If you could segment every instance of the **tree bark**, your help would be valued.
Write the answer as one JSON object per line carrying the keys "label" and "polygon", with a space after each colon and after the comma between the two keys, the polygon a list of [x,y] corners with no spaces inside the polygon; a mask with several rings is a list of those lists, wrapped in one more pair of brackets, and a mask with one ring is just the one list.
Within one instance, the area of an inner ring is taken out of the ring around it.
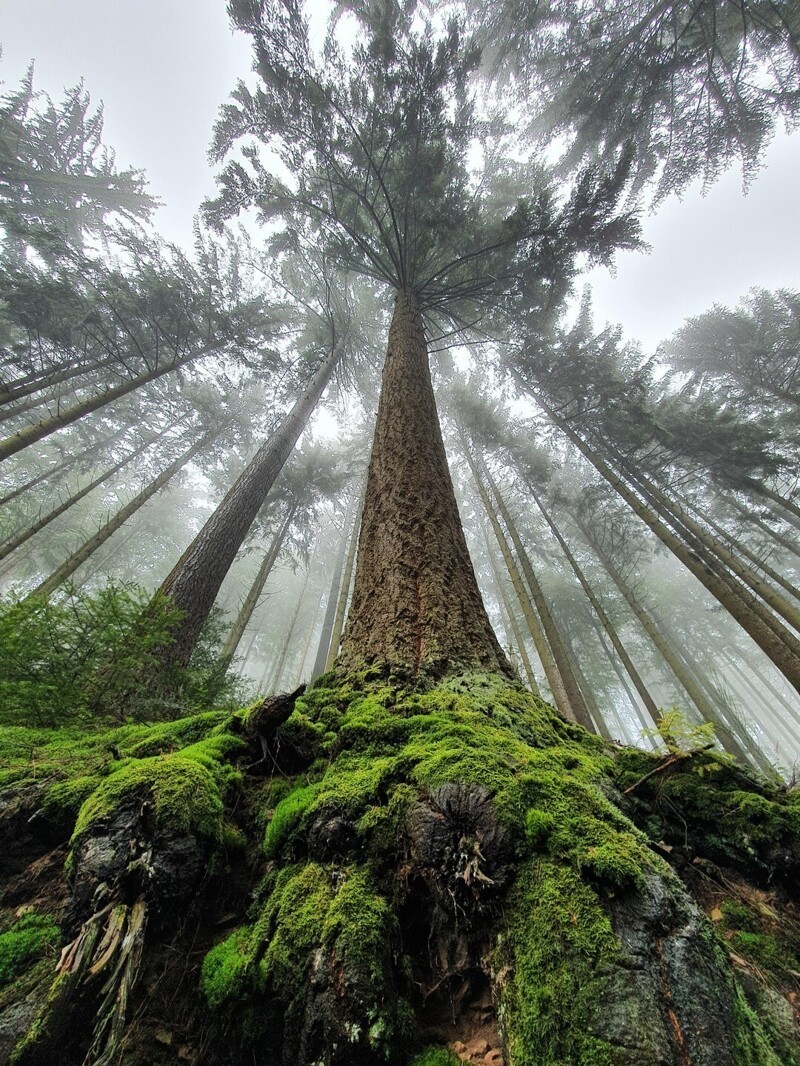
{"label": "tree bark", "polygon": [[462,528],[446,458],[432,386],[421,312],[413,294],[403,291],[396,296],[366,489],[353,598],[339,661],[346,671],[373,664],[411,676],[424,672],[434,677],[473,668],[513,674],[496,638],[483,605]]}
{"label": "tree bark", "polygon": [[249,590],[242,604],[223,648],[220,659],[226,671],[232,660],[260,598],[267,580],[280,552],[296,511],[296,505],[291,505],[268,550],[265,554]]}
{"label": "tree bark", "polygon": [[135,513],[153,496],[209,442],[211,434],[206,434],[202,439],[194,444],[165,469],[160,475],[126,505],[122,508],[45,580],[32,591],[28,596],[48,596],[73,574],[92,553],[106,541]]}
{"label": "tree bark", "polygon": [[225,577],[263,503],[290,455],[331,378],[343,352],[344,338],[338,342],[316,370],[307,386],[279,427],[262,445],[160,587],[159,591],[184,613],[174,632],[174,638],[163,650],[165,664],[186,665]]}

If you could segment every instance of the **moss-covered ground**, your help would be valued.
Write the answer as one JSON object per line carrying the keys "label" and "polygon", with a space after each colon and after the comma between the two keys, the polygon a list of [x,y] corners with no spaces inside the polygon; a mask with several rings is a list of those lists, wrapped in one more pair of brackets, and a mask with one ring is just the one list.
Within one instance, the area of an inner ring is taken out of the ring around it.
{"label": "moss-covered ground", "polygon": [[[660,772],[660,757],[616,749],[559,718],[551,708],[505,678],[479,675],[451,678],[428,689],[329,675],[298,701],[291,716],[269,740],[268,758],[247,744],[247,714],[206,713],[166,723],[133,724],[102,730],[9,728],[0,732],[0,789],[9,797],[35,785],[34,828],[75,844],[102,830],[126,797],[147,797],[157,822],[208,841],[212,849],[245,848],[252,877],[250,905],[234,926],[203,934],[208,946],[196,977],[209,1017],[204,1035],[211,1062],[388,1063],[439,1066],[455,1061],[429,1020],[439,985],[451,989],[479,968],[492,983],[507,1066],[632,1063],[606,1022],[608,999],[622,987],[613,974],[627,965],[619,922],[633,900],[679,893],[676,856],[691,838],[698,859],[738,873],[765,894],[771,878],[795,876],[800,857],[800,805],[795,795],[762,786],[703,752]],[[731,952],[749,967],[741,985],[727,968],[718,992],[730,1024],[731,1062],[740,1066],[797,1061],[794,1029],[764,1020],[762,986],[787,999],[798,943],[781,935],[788,889],[769,915],[720,886],[716,894],[695,893],[709,912],[710,967]],[[0,932],[0,975],[6,955],[14,977],[42,964],[56,942],[56,925],[33,915]]]}

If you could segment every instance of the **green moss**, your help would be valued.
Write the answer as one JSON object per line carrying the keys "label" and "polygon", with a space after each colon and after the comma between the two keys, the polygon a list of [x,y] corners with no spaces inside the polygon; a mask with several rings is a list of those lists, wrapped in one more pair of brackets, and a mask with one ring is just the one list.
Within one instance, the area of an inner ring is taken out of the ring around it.
{"label": "green moss", "polygon": [[632,817],[652,840],[680,843],[690,834],[694,845],[712,860],[758,871],[768,879],[781,871],[774,866],[776,856],[796,845],[800,829],[800,807],[794,791],[788,793],[768,782],[752,779],[741,769],[715,757],[713,753],[699,752],[642,782],[644,775],[661,764],[661,756],[623,751],[616,756],[618,784],[624,789],[637,782],[637,787],[630,800]]}
{"label": "green moss", "polygon": [[592,1025],[602,1007],[605,988],[604,969],[618,955],[618,943],[607,914],[596,891],[582,880],[575,870],[546,859],[533,859],[525,865],[509,897],[506,908],[508,920],[495,962],[495,971],[509,974],[501,988],[501,1011],[510,1060],[517,1066],[546,1066],[570,1062],[599,1064],[612,1063],[610,1046],[592,1035]]}
{"label": "green moss", "polygon": [[777,1055],[759,1017],[749,1005],[741,989],[737,985],[734,1003],[734,1044],[735,1066],[787,1066],[791,1060],[787,1060]]}
{"label": "green moss", "polygon": [[211,1007],[216,1008],[241,998],[251,989],[252,984],[251,949],[250,928],[244,928],[236,931],[223,941],[215,946],[205,957],[201,973],[201,989]]}
{"label": "green moss", "polygon": [[426,1049],[412,1060],[411,1066],[460,1066],[461,1061],[456,1054],[447,1048],[430,1047]]}
{"label": "green moss", "polygon": [[758,932],[761,928],[761,922],[752,909],[745,904],[737,900],[725,900],[720,905],[720,910],[723,916],[724,924],[727,929],[744,930],[750,932]]}
{"label": "green moss", "polygon": [[0,989],[19,976],[44,954],[55,948],[60,938],[60,933],[58,927],[50,916],[30,913],[20,918],[6,931],[0,934]]}
{"label": "green moss", "polygon": [[274,858],[278,856],[284,844],[289,841],[319,792],[319,782],[305,787],[300,787],[291,792],[279,802],[267,826],[264,843],[264,851],[268,858]]}
{"label": "green moss", "polygon": [[730,940],[730,945],[736,953],[755,962],[761,967],[766,970],[779,973],[788,969],[798,970],[798,961],[783,941],[773,933],[742,931],[735,931]]}
{"label": "green moss", "polygon": [[221,834],[223,806],[219,785],[213,772],[195,758],[187,758],[182,755],[171,755],[132,761],[105,779],[82,805],[72,837],[73,843],[102,818],[106,818],[124,798],[137,794],[148,794],[152,800],[156,819],[180,832],[194,833],[213,839],[219,839]]}
{"label": "green moss", "polygon": [[363,870],[353,870],[341,885],[332,901],[323,925],[323,943],[331,949],[346,971],[358,976],[361,981],[367,977],[374,987],[384,987],[390,965],[389,948],[397,933],[396,919],[386,899],[376,893],[369,874]]}

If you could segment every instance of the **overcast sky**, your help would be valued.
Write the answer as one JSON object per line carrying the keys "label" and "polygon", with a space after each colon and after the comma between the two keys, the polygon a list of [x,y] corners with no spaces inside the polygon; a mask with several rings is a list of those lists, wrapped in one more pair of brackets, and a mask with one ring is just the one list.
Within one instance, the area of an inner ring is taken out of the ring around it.
{"label": "overcast sky", "polygon": [[[56,97],[82,78],[94,101],[105,104],[105,142],[116,149],[119,166],[135,165],[148,171],[152,193],[166,202],[155,221],[165,238],[189,245],[192,220],[200,201],[216,189],[206,155],[217,108],[250,65],[249,41],[230,30],[223,0],[1,0],[0,41],[3,49],[0,76],[8,88],[18,82],[31,59],[36,61],[36,86]],[[764,170],[744,198],[739,171],[731,171],[703,197],[697,191],[667,202],[656,215],[644,219],[644,232],[652,252],[620,254],[616,278],[605,270],[591,272],[597,322],[621,322],[628,337],[642,341],[648,352],[686,319],[718,302],[733,304],[752,286],[800,288],[800,134],[781,136],[767,153]]]}

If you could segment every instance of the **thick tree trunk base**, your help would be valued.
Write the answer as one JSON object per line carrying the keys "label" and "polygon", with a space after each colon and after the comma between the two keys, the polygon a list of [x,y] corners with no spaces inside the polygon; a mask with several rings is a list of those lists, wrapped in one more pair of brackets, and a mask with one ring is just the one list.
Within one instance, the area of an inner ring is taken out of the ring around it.
{"label": "thick tree trunk base", "polygon": [[[0,1057],[0,1062],[156,1066],[162,1063],[438,1066],[465,1061],[511,1066],[773,1066],[799,1062],[797,876],[800,869],[800,805],[796,796],[759,786],[706,750],[666,765],[659,756],[609,747],[500,675],[464,675],[415,691],[328,674],[265,732],[261,719],[215,714],[76,737],[59,731],[9,731],[10,763],[0,779],[0,824],[8,858],[0,886],[0,981]],[[68,949],[59,957],[53,918]]]}

